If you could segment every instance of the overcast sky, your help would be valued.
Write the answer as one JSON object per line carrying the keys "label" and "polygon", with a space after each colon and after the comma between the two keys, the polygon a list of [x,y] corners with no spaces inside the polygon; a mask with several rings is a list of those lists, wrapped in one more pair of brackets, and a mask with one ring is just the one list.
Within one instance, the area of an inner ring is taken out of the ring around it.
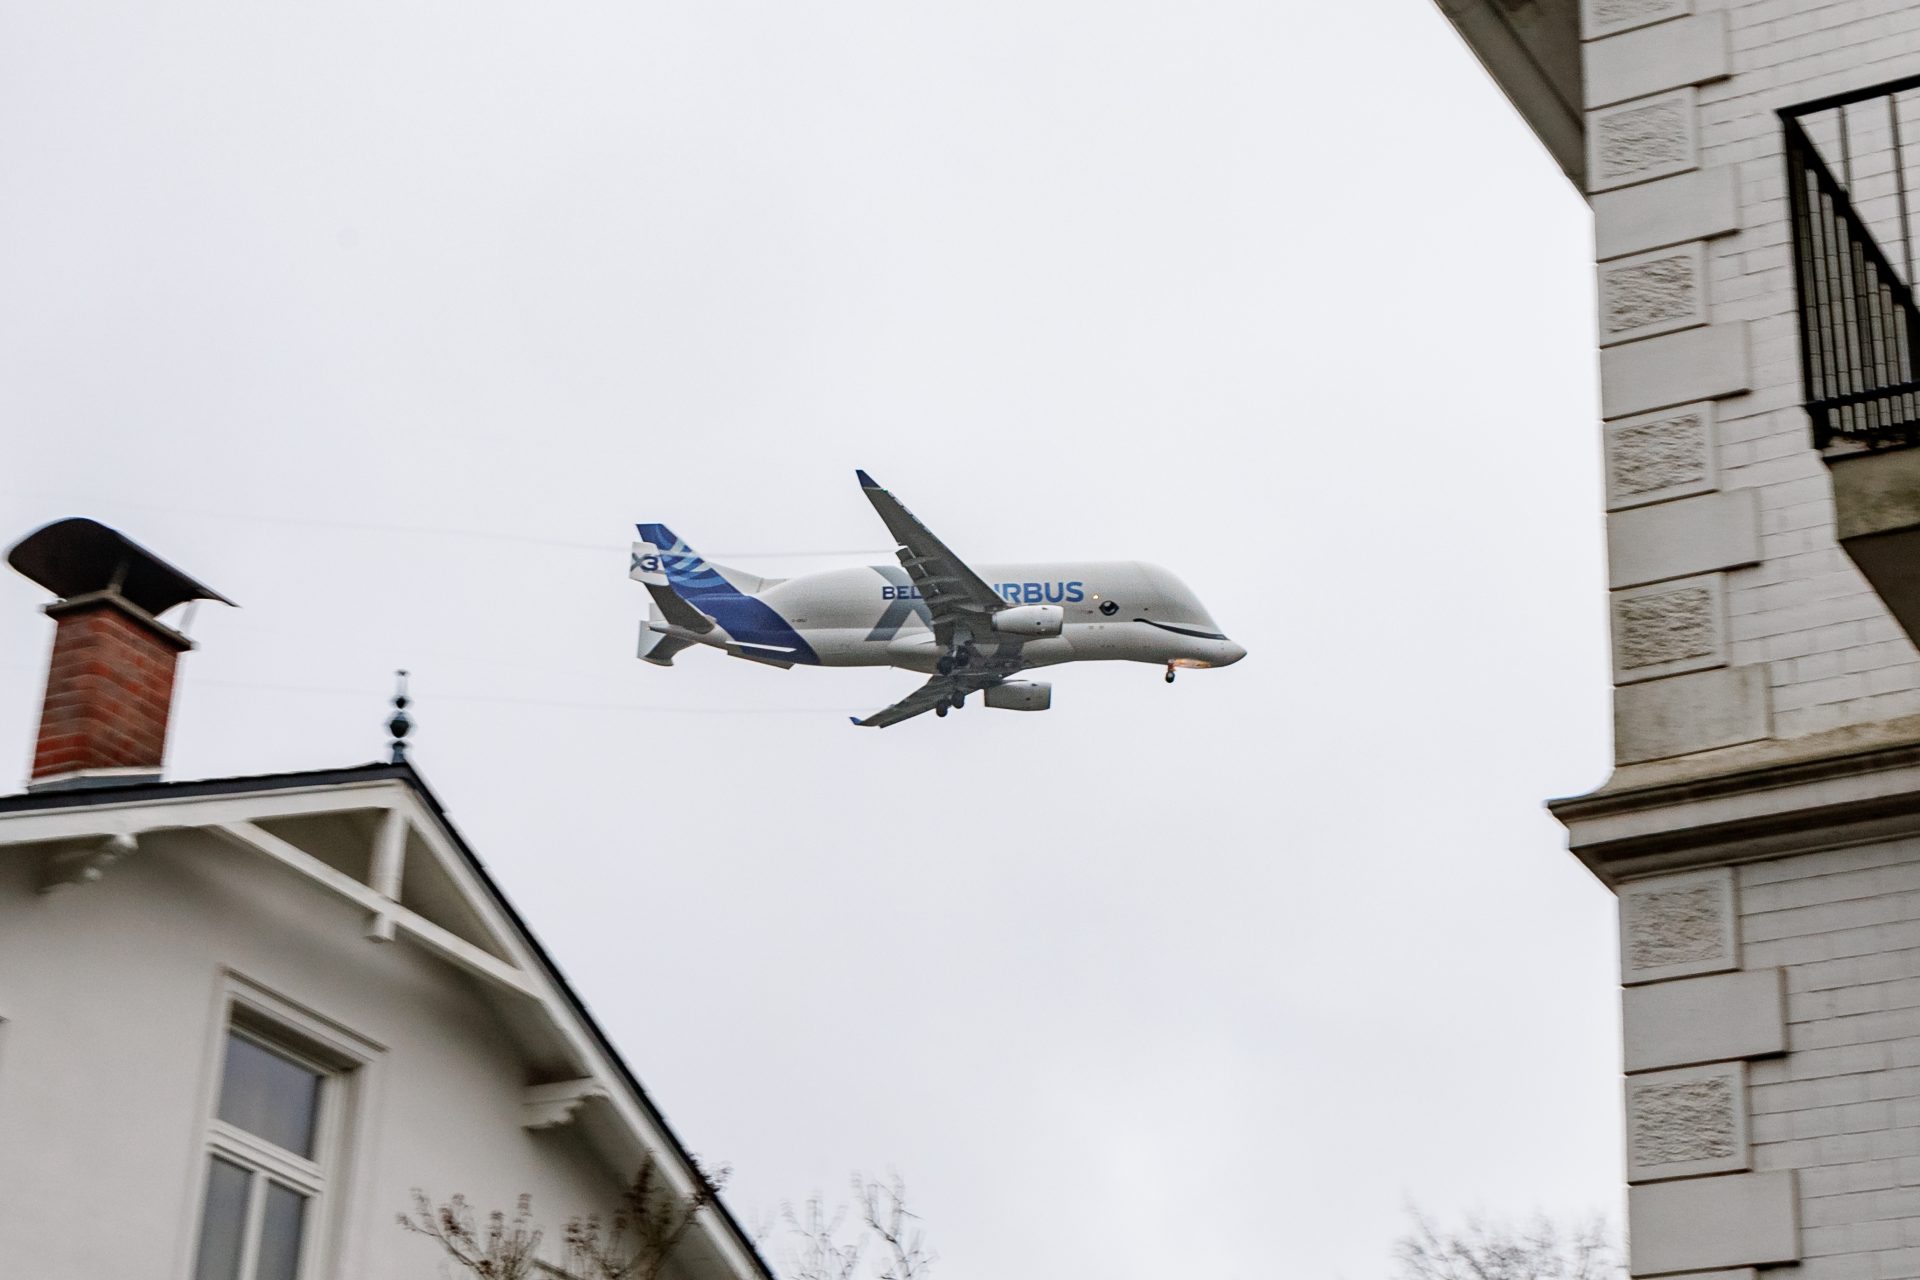
{"label": "overcast sky", "polygon": [[[695,1150],[738,1169],[730,1200],[748,1221],[862,1168],[902,1170],[951,1278],[1384,1277],[1408,1202],[1438,1213],[1616,1210],[1621,1185],[1613,899],[1572,859],[1540,800],[1597,786],[1609,762],[1588,212],[1429,0],[1303,6],[1262,0],[703,0],[699,3],[11,3],[0,4],[0,538],[73,513],[103,518],[240,602],[192,617],[169,770],[177,778],[347,765],[379,756],[393,667],[416,671],[417,763]],[[631,658],[645,594],[625,577],[632,521],[662,519],[704,553],[774,576],[869,559],[888,542],[852,475],[866,467],[968,559],[1148,558],[1176,569],[1251,657],[1168,685],[1147,665],[1061,668],[1048,715],[967,711],[875,732],[847,724],[917,684],[907,672],[766,669],[697,650],[664,671]],[[0,574],[0,778],[24,780],[49,634],[40,587]]]}

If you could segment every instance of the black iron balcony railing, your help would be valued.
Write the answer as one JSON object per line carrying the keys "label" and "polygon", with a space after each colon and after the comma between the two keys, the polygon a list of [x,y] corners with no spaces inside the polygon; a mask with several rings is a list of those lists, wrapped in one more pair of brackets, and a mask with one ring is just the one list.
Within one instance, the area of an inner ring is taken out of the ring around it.
{"label": "black iron balcony railing", "polygon": [[[1920,118],[1902,120],[1904,110],[1920,108],[1920,77],[1794,107],[1782,112],[1806,407],[1812,417],[1815,445],[1825,451],[1920,444],[1920,316],[1912,294],[1913,258],[1903,136],[1920,134]],[[1898,243],[1904,271],[1895,269],[1880,245]]]}

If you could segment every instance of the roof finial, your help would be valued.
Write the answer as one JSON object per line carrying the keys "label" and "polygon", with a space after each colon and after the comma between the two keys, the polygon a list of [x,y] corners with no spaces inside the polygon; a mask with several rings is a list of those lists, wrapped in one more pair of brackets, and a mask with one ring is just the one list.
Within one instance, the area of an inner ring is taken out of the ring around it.
{"label": "roof finial", "polygon": [[408,671],[402,669],[397,671],[397,689],[392,701],[394,713],[387,723],[387,728],[392,735],[391,748],[391,764],[407,763],[405,738],[413,726],[405,710],[410,702],[407,690]]}

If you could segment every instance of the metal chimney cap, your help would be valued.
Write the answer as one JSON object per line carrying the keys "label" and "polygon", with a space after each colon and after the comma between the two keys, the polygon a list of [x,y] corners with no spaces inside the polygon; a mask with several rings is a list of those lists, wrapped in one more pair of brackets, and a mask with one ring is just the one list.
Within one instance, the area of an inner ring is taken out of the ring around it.
{"label": "metal chimney cap", "polygon": [[7,562],[23,575],[64,599],[101,591],[115,592],[153,617],[189,600],[206,599],[232,605],[231,601],[187,575],[115,530],[89,518],[73,517],[53,522],[22,539],[8,552]]}

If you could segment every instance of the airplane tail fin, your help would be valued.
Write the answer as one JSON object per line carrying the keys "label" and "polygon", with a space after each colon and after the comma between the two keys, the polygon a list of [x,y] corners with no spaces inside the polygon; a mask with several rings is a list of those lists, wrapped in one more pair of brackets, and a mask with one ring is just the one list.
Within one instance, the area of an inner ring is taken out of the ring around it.
{"label": "airplane tail fin", "polygon": [[[700,643],[720,644],[729,654],[782,667],[819,660],[805,640],[777,610],[758,595],[781,580],[767,579],[707,561],[663,524],[638,523],[639,541],[634,543],[630,577],[644,584],[667,628],[649,623],[649,632],[673,630]],[[664,666],[676,649],[643,648],[641,656]]]}
{"label": "airplane tail fin", "polygon": [[754,595],[771,584],[770,580],[732,568],[708,562],[662,523],[641,523],[636,526],[640,540],[634,544],[631,577],[650,586],[670,587],[675,594],[697,605],[701,596],[719,593],[730,595]]}

